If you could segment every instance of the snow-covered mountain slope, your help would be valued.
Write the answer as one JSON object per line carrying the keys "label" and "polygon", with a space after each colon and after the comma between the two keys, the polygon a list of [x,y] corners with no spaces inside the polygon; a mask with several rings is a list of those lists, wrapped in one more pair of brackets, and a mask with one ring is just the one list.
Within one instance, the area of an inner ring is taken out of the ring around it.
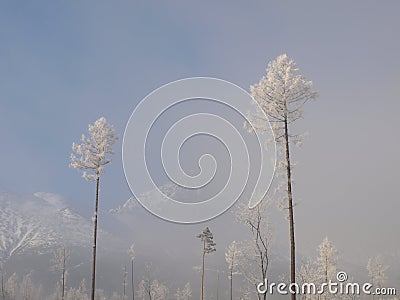
{"label": "snow-covered mountain slope", "polygon": [[85,247],[90,245],[90,238],[92,234],[92,223],[67,207],[60,196],[48,193],[36,193],[32,196],[23,196],[12,193],[0,192],[0,261],[6,259],[15,254],[21,253],[31,249],[39,252],[43,252],[60,245],[73,246],[81,246]]}
{"label": "snow-covered mountain slope", "polygon": [[137,198],[132,197],[127,200],[127,201],[115,208],[109,210],[108,213],[110,213],[112,215],[117,214],[115,215],[123,213],[127,211],[131,211],[135,209],[140,208],[140,205],[136,199]]}

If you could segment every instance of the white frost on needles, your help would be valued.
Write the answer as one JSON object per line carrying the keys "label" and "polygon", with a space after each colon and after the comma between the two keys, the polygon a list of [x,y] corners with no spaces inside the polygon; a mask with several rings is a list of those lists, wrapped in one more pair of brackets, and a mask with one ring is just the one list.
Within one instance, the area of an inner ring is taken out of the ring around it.
{"label": "white frost on needles", "polygon": [[113,154],[112,145],[117,141],[118,137],[116,136],[112,125],[109,125],[104,117],[101,117],[92,124],[88,125],[89,137],[88,137],[83,134],[81,138],[82,144],[77,144],[73,143],[72,150],[79,156],[77,157],[73,152],[70,157],[71,159],[70,167],[83,170],[83,177],[87,180],[92,181],[97,179],[103,174],[103,166],[112,161],[105,156],[108,154]]}

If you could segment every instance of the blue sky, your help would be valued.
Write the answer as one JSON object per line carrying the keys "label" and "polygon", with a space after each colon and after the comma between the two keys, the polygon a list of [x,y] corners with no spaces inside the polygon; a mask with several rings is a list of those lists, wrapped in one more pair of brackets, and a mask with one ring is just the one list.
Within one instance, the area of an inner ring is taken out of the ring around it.
{"label": "blue sky", "polygon": [[[348,239],[340,235],[343,229],[355,234],[358,227],[366,226],[359,238],[363,246],[371,246],[368,236],[384,233],[394,236],[399,225],[395,212],[399,210],[397,184],[399,161],[398,127],[400,66],[399,1],[338,1],[332,2],[310,1],[293,2],[285,1],[146,1],[3,1],[0,5],[0,123],[1,148],[0,188],[25,193],[45,191],[61,194],[71,201],[91,210],[94,186],[83,181],[77,171],[68,168],[71,143],[78,140],[88,124],[103,115],[114,125],[121,138],[126,123],[135,105],[152,90],[170,81],[191,76],[208,76],[226,79],[246,89],[263,75],[267,62],[284,52],[297,61],[305,77],[313,81],[320,99],[307,107],[304,121],[299,124],[299,129],[310,133],[303,149],[294,153],[300,165],[296,171],[297,193],[302,201],[298,208],[299,236],[305,235],[319,223],[316,235],[328,234],[341,243],[349,243]],[[119,141],[112,166],[107,168],[102,189],[103,209],[115,207],[131,196],[123,175]],[[393,247],[400,247],[399,240],[381,237],[381,243]],[[333,228],[338,212],[347,221]],[[310,204],[313,208],[312,222],[303,221],[311,218]]]}

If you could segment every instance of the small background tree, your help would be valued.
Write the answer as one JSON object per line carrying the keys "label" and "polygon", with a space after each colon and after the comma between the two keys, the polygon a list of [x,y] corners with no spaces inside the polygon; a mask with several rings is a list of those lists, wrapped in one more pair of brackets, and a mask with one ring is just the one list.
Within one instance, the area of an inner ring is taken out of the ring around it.
{"label": "small background tree", "polygon": [[127,298],[127,293],[128,277],[128,272],[125,264],[123,271],[123,300],[126,300]]}
{"label": "small background tree", "polygon": [[135,252],[135,248],[133,243],[132,243],[128,251],[129,257],[130,255],[131,265],[131,284],[132,300],[134,300],[135,296],[134,281],[134,266]]}
{"label": "small background tree", "polygon": [[[297,277],[297,281],[296,281],[301,288],[303,284],[311,284],[313,283],[317,285],[320,280],[318,272],[318,267],[314,260],[308,259],[298,268],[297,274],[296,272]],[[316,299],[316,296],[311,294],[307,295],[309,294],[304,294],[300,297],[303,299],[306,300]]]}
{"label": "small background tree", "polygon": [[[382,256],[379,255],[377,256],[369,259],[367,266],[368,274],[370,278],[371,283],[374,287],[375,288],[380,288],[384,287],[384,282],[385,284],[386,277],[385,273],[388,268],[388,267],[384,265],[383,261]],[[373,300],[374,299],[375,295],[372,295]]]}
{"label": "small background tree", "polygon": [[[317,263],[318,281],[320,284],[329,282],[329,280],[336,281],[337,259],[337,251],[332,242],[326,237],[318,247],[319,252],[319,256],[317,258]],[[330,298],[330,294],[325,292],[321,295],[321,299],[325,299]]]}
{"label": "small background tree", "polygon": [[70,257],[70,251],[64,247],[58,249],[56,249],[53,254],[54,256],[52,261],[53,263],[52,269],[56,271],[61,273],[61,299],[64,300],[65,298],[66,283],[67,271],[67,263]]}
{"label": "small background tree", "polygon": [[249,283],[254,287],[253,291],[256,295],[257,299],[267,299],[267,294],[261,294],[257,292],[257,284],[266,280],[269,263],[269,254],[271,238],[272,235],[269,222],[268,222],[266,209],[268,204],[266,198],[254,208],[250,209],[247,204],[240,204],[236,213],[236,217],[238,221],[248,227],[251,233],[251,239],[240,244],[240,252],[239,269]]}
{"label": "small background tree", "polygon": [[192,297],[192,291],[190,283],[186,283],[185,288],[181,290],[179,287],[175,295],[176,299],[177,300],[190,300]]}
{"label": "small background tree", "polygon": [[20,297],[24,300],[29,300],[32,296],[32,286],[31,273],[27,273],[29,274],[24,275],[21,282],[19,287],[19,291],[22,297]]}
{"label": "small background tree", "polygon": [[151,281],[147,279],[143,279],[139,284],[139,296],[141,300],[166,300],[168,296],[168,289],[165,285],[160,283],[159,281],[155,279]]}
{"label": "small background tree", "polygon": [[13,273],[7,280],[6,285],[5,283],[6,296],[10,298],[8,299],[15,299],[17,295],[18,285],[18,277],[16,273]]}
{"label": "small background tree", "polygon": [[319,255],[317,259],[318,271],[321,282],[326,282],[326,283],[330,280],[335,280],[336,276],[337,258],[337,251],[332,242],[326,237],[323,241],[318,247]]}
{"label": "small background tree", "polygon": [[225,259],[228,265],[228,269],[229,273],[228,278],[230,282],[230,299],[232,300],[233,298],[233,276],[240,273],[237,270],[241,254],[241,252],[237,246],[236,242],[234,240],[228,247],[225,254]]}
{"label": "small background tree", "polygon": [[213,240],[213,235],[208,227],[207,227],[203,230],[204,231],[196,236],[196,237],[201,239],[203,243],[202,252],[202,271],[201,292],[200,299],[203,300],[204,298],[204,278],[205,272],[204,274],[205,266],[205,255],[213,252],[216,251],[215,245],[216,245]]}

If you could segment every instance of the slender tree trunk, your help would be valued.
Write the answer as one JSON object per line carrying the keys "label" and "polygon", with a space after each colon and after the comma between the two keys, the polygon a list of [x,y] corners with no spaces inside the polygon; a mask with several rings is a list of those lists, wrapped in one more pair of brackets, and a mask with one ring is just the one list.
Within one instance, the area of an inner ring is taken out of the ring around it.
{"label": "slender tree trunk", "polygon": [[219,300],[219,284],[220,274],[218,269],[217,276],[217,300]]}
{"label": "slender tree trunk", "polygon": [[95,300],[95,287],[96,267],[96,260],[97,240],[97,228],[98,212],[99,192],[99,177],[97,177],[96,182],[96,200],[95,204],[94,225],[94,231],[93,244],[92,265],[92,273],[91,294],[91,300]]}
{"label": "slender tree trunk", "polygon": [[231,268],[230,273],[230,300],[233,300],[233,268]]}
{"label": "slender tree trunk", "polygon": [[[290,283],[292,284],[296,282],[295,257],[295,243],[294,222],[293,203],[292,186],[290,156],[289,140],[288,121],[287,117],[285,117],[284,127],[285,133],[284,132],[285,138],[286,166],[287,180],[288,206],[289,212],[290,242],[291,264],[291,277]],[[296,294],[291,294],[291,299],[296,300]]]}
{"label": "slender tree trunk", "polygon": [[[326,255],[325,260],[325,283],[328,283],[328,258]],[[327,296],[325,295],[323,295],[324,299],[327,299]]]}
{"label": "slender tree trunk", "polygon": [[133,260],[132,258],[131,265],[131,272],[132,288],[132,300],[135,300],[135,280],[133,276]]}
{"label": "slender tree trunk", "polygon": [[62,264],[63,262],[62,271],[62,300],[64,300],[65,294],[65,275],[66,263],[66,259],[65,246],[63,249],[63,255],[62,260],[63,258]]}
{"label": "slender tree trunk", "polygon": [[124,268],[123,283],[123,300],[126,300],[126,284],[127,286],[126,277],[126,273],[127,275],[126,268],[126,264]]}
{"label": "slender tree trunk", "polygon": [[152,300],[151,287],[151,282],[149,279],[148,284],[148,288],[149,300]]}
{"label": "slender tree trunk", "polygon": [[200,299],[203,300],[204,300],[204,275],[205,259],[205,249],[206,241],[204,238],[203,246],[202,263],[202,277],[201,290],[201,294]]}
{"label": "slender tree trunk", "polygon": [[[374,286],[375,282],[374,284],[374,279],[372,276],[371,281],[372,286]],[[372,292],[372,299],[375,300],[374,294]]]}
{"label": "slender tree trunk", "polygon": [[63,270],[62,277],[62,294],[61,296],[62,300],[64,300],[65,288],[65,274]]}
{"label": "slender tree trunk", "polygon": [[25,285],[25,287],[24,300],[28,300],[28,282],[26,282]]}
{"label": "slender tree trunk", "polygon": [[328,258],[326,255],[325,260],[325,281],[327,284],[328,280]]}
{"label": "slender tree trunk", "polygon": [[[262,275],[263,282],[265,282],[267,269],[268,267],[268,259],[264,265],[263,255],[264,255],[262,251],[260,251],[259,254],[260,259],[260,263]],[[267,298],[267,293],[264,293],[263,295],[258,298],[261,299],[266,300]],[[259,227],[259,223],[257,226],[258,227],[257,230],[259,237],[257,238],[262,239]],[[264,250],[267,251],[267,249]]]}
{"label": "slender tree trunk", "polygon": [[5,300],[5,295],[4,280],[4,274],[2,269],[1,274],[1,282],[2,296],[3,300]]}

